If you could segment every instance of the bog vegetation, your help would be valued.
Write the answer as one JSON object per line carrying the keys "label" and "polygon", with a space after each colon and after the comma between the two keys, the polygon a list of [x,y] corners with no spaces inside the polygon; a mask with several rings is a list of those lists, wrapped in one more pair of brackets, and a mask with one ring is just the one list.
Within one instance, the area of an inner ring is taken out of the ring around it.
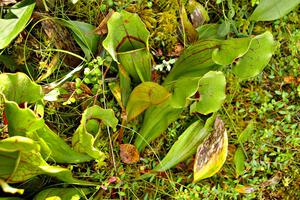
{"label": "bog vegetation", "polygon": [[2,0],[0,16],[0,120],[0,184],[3,191],[0,195],[8,199],[157,199],[173,198],[184,199],[295,198],[299,193],[299,111],[300,84],[299,75],[299,0],[265,0],[239,1],[225,0],[207,1],[185,0],[159,1],[92,1],[74,0],[66,1],[44,0],[24,0],[17,2],[13,0]]}

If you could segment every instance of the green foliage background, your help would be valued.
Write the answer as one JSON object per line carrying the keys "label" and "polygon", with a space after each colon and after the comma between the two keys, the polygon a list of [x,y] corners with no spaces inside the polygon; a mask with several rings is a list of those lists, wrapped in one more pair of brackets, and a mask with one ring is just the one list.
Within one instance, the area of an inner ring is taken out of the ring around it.
{"label": "green foliage background", "polygon": [[[94,193],[94,199],[119,197],[155,199],[300,199],[300,193],[300,124],[300,101],[300,17],[299,7],[288,15],[273,22],[260,22],[253,25],[246,19],[254,9],[258,1],[232,1],[231,5],[225,1],[221,4],[216,4],[216,1],[200,1],[208,10],[212,22],[221,22],[225,15],[227,16],[234,10],[234,27],[231,35],[259,34],[265,31],[271,31],[277,42],[277,48],[275,54],[266,68],[258,77],[240,83],[233,75],[227,73],[227,97],[221,111],[221,117],[225,122],[229,138],[229,155],[223,168],[217,175],[196,184],[192,183],[192,172],[189,160],[164,174],[156,176],[146,172],[155,165],[157,157],[162,159],[166,154],[178,137],[193,120],[187,112],[176,122],[168,128],[167,133],[151,143],[152,149],[147,149],[140,163],[135,165],[128,165],[122,164],[118,155],[118,147],[114,148],[117,166],[116,171],[111,167],[113,161],[109,160],[107,164],[100,162],[93,162],[68,166],[76,176],[87,177],[101,183],[106,189],[96,189]],[[98,24],[98,16],[106,13],[108,8],[123,9],[136,12],[140,15],[150,32],[150,50],[162,49],[163,55],[158,57],[159,62],[164,60],[180,40],[177,29],[178,25],[177,16],[177,1],[144,1],[139,6],[134,1],[105,1],[101,3],[92,0],[87,2],[81,1],[74,5],[55,0],[48,4],[52,17],[68,17],[80,21],[84,21],[94,25]],[[41,31],[29,32],[29,27],[18,39],[2,52],[11,57],[10,61],[15,62],[16,69],[8,68],[5,62],[9,59],[0,57],[0,72],[16,71],[25,71],[28,67],[36,77],[44,72],[41,62],[47,62],[55,56],[53,44]],[[59,131],[60,136],[67,141],[80,123],[81,114],[86,104],[91,104],[98,93],[97,82],[93,82],[93,78],[98,74],[87,73],[78,75],[78,79],[93,88],[93,95],[88,98],[70,98],[64,101],[70,100],[74,104],[50,103],[45,107],[45,120]],[[20,185],[28,190],[25,196],[29,200],[38,190],[58,182],[48,177],[40,176]],[[71,70],[62,63],[54,73],[42,81],[45,84],[53,82],[67,74]],[[107,99],[100,97],[101,104],[113,109],[119,118],[122,114],[111,93],[107,91]],[[234,155],[237,149],[242,149],[245,155],[244,159],[244,170],[237,175]],[[132,125],[126,131],[125,142],[132,142],[134,135],[132,129],[137,129],[139,125]],[[108,138],[103,136],[100,146],[109,158],[109,151]],[[101,65],[97,65],[98,61],[91,61],[92,64],[84,67],[96,71]],[[251,135],[241,143],[239,139],[242,133]],[[248,133],[243,132],[248,125],[253,122],[255,128],[247,129]],[[112,65],[110,73],[116,73],[116,67]],[[117,175],[117,181],[111,183],[111,178]],[[0,124],[0,130],[4,130],[4,126]],[[39,44],[44,51],[39,51]],[[38,7],[43,11],[43,5]],[[0,192],[0,197],[5,195]]]}

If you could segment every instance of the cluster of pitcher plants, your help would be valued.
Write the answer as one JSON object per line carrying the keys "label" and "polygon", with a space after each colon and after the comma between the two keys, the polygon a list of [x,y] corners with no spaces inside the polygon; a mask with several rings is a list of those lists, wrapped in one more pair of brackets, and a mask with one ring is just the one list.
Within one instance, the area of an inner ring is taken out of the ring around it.
{"label": "cluster of pitcher plants", "polygon": [[[46,124],[44,118],[44,109],[50,95],[55,89],[55,85],[49,90],[43,90],[43,85],[32,79],[29,73],[0,73],[0,102],[3,106],[2,115],[3,120],[8,129],[8,136],[0,140],[0,184],[5,193],[24,193],[23,189],[12,188],[9,184],[20,183],[42,174],[52,176],[66,183],[87,186],[96,186],[100,183],[85,180],[78,178],[74,178],[70,170],[58,165],[88,162],[93,160],[105,161],[105,153],[100,150],[98,143],[101,135],[106,134],[107,130],[118,131],[122,139],[123,127],[131,123],[141,123],[133,144],[138,152],[142,155],[144,149],[151,146],[151,142],[166,132],[167,127],[177,120],[183,112],[188,110],[191,115],[197,114],[200,118],[194,122],[183,132],[164,157],[151,172],[158,172],[165,171],[175,166],[179,163],[195,155],[194,168],[194,183],[212,176],[220,170],[226,159],[228,143],[228,138],[224,123],[218,113],[226,97],[226,79],[224,72],[230,71],[241,81],[254,77],[261,73],[270,60],[274,51],[275,45],[272,34],[268,31],[258,35],[252,35],[248,37],[232,38],[225,39],[224,31],[225,27],[218,24],[211,24],[201,25],[196,39],[190,39],[191,31],[182,27],[186,32],[184,41],[191,41],[178,58],[171,70],[161,82],[152,82],[153,58],[149,48],[149,40],[150,34],[139,15],[122,10],[112,14],[107,22],[108,33],[105,39],[99,44],[101,37],[94,32],[96,27],[84,22],[74,21],[63,19],[55,19],[55,23],[60,23],[72,32],[75,40],[82,50],[85,56],[82,60],[86,62],[92,59],[100,45],[109,54],[118,67],[118,79],[109,83],[109,87],[116,99],[123,114],[121,119],[116,118],[113,110],[95,105],[87,108],[82,114],[80,124],[72,135],[72,141],[70,145]],[[4,49],[23,31],[31,17],[35,6],[35,1],[24,0],[9,8],[5,17],[0,20],[0,49]],[[283,1],[262,0],[249,19],[253,24],[257,21],[268,21],[278,19],[298,5],[299,1]],[[73,195],[78,194],[78,190],[69,188],[64,195]],[[71,72],[69,78],[82,69],[82,65]],[[41,192],[34,198],[43,200],[45,192]],[[62,192],[57,188],[50,188],[53,194]],[[188,18],[183,16],[184,24],[189,24]],[[81,192],[90,193],[89,189],[85,187]]]}

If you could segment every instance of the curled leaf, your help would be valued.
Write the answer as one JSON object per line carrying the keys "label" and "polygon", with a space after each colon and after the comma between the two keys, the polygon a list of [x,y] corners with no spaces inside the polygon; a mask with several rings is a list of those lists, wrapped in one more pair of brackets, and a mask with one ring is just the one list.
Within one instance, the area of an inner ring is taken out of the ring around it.
{"label": "curled leaf", "polygon": [[[46,162],[42,157],[40,153],[40,146],[34,141],[28,138],[19,136],[15,136],[0,141],[0,160],[1,158],[0,167],[0,179],[4,180],[8,183],[16,183],[25,181],[35,176],[42,174],[53,176],[65,182],[73,184],[94,185],[93,183],[88,182],[79,180],[72,177],[72,173],[68,169],[56,166],[49,166]],[[13,165],[12,168],[8,170],[7,166]]]}
{"label": "curled leaf", "polygon": [[114,12],[110,18],[107,23],[108,29],[108,34],[106,38],[103,42],[104,48],[109,52],[112,57],[116,62],[121,63],[127,72],[136,82],[141,81],[150,81],[151,75],[151,57],[150,53],[148,49],[148,42],[150,34],[146,28],[144,24],[137,14],[130,13],[123,10],[124,11],[118,12]]}
{"label": "curled leaf", "polygon": [[151,77],[151,71],[150,73],[151,65],[151,56],[147,48],[140,48],[142,49],[132,50],[134,51],[124,52],[118,53],[118,59],[120,63],[121,63],[128,73],[133,79],[135,82],[139,82],[150,81]]}
{"label": "curled leaf", "polygon": [[80,124],[80,125],[76,130],[72,138],[72,145],[76,151],[88,154],[91,158],[100,159],[104,157],[104,153],[97,148],[95,143],[97,138],[101,132],[100,123],[102,123],[113,128],[115,132],[118,121],[114,115],[113,110],[109,109],[104,109],[96,105],[88,108],[84,111]]}
{"label": "curled leaf", "polygon": [[108,27],[108,34],[106,38],[103,42],[104,47],[111,55],[115,61],[118,61],[117,56],[117,52],[124,52],[142,48],[146,47],[150,34],[148,30],[146,29],[144,24],[137,14],[130,13],[123,10],[124,11],[118,12],[114,12],[108,21],[107,25]]}
{"label": "curled leaf", "polygon": [[171,103],[172,107],[177,108],[183,108],[187,106],[190,102],[190,97],[194,95],[197,91],[199,86],[199,77],[194,77],[192,78],[183,78],[177,81],[172,82],[173,85],[169,86],[168,84],[167,86],[170,91],[173,91],[173,93],[171,97]]}
{"label": "curled leaf", "polygon": [[234,39],[226,40],[219,42],[221,43],[220,46],[213,51],[212,58],[216,64],[223,65],[228,65],[234,62],[234,60],[235,60],[243,56],[249,50],[250,44],[252,40],[251,38],[237,38],[239,39]]}
{"label": "curled leaf", "polygon": [[42,100],[43,97],[42,88],[31,80],[30,79],[26,74],[18,72],[19,73],[6,73],[0,74],[0,92],[4,95],[7,100],[16,102],[17,104],[26,103],[24,102],[30,103],[34,103],[40,100]]}
{"label": "curled leaf", "polygon": [[274,40],[272,35],[270,32],[266,32],[253,38],[251,43],[249,49],[245,55],[244,55],[235,62],[232,69],[233,73],[241,79],[244,80],[255,76],[262,72],[262,71],[266,65],[267,65],[271,58],[274,50]]}
{"label": "curled leaf", "polygon": [[151,106],[160,104],[167,100],[169,98],[170,94],[164,87],[159,85],[159,84],[152,82],[145,82],[135,87],[130,96],[127,105],[127,120],[129,121],[133,119],[143,112],[145,110]]}
{"label": "curled leaf", "polygon": [[198,91],[200,95],[200,98],[198,102],[197,101],[192,104],[190,110],[191,113],[196,112],[198,112],[205,115],[210,113],[215,112],[220,109],[226,97],[225,92],[226,81],[223,72],[211,71],[207,73],[199,80],[199,86]]}
{"label": "curled leaf", "polygon": [[44,120],[41,118],[37,117],[35,113],[31,110],[27,108],[25,109],[20,109],[16,102],[10,101],[6,101],[5,104],[5,111],[6,117],[8,121],[8,127],[9,135],[12,136],[26,136],[27,133],[36,131],[44,126]]}
{"label": "curled leaf", "polygon": [[201,180],[212,176],[220,170],[223,165],[225,161],[227,156],[228,140],[226,130],[224,126],[224,122],[218,117],[217,117],[214,124],[214,130],[204,142],[200,144],[197,150],[194,166],[194,182],[197,182]]}
{"label": "curled leaf", "polygon": [[22,195],[24,193],[24,189],[18,189],[11,186],[4,181],[5,180],[0,179],[0,185],[2,188],[2,189],[5,193],[9,193],[14,194],[18,193]]}
{"label": "curled leaf", "polygon": [[74,163],[90,161],[92,159],[90,156],[76,152],[61,138],[46,125],[43,119],[37,116],[33,111],[28,108],[22,109],[14,102],[10,101],[5,101],[5,112],[7,117],[8,123],[8,130],[10,136],[25,136],[32,139],[37,142],[38,142],[41,147],[41,151],[43,158],[53,160],[58,163]]}

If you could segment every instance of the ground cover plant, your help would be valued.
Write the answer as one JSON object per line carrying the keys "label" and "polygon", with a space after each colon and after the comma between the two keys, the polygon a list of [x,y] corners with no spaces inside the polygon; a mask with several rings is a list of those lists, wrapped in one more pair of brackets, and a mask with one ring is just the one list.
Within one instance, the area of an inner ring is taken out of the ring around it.
{"label": "ground cover plant", "polygon": [[145,1],[70,1],[25,0],[19,1],[1,1],[0,36],[0,120],[0,183],[2,190],[0,199],[195,199],[300,199],[299,176],[299,164],[300,114],[299,45],[300,39],[299,0],[280,0],[242,1],[221,0],[211,1]]}

